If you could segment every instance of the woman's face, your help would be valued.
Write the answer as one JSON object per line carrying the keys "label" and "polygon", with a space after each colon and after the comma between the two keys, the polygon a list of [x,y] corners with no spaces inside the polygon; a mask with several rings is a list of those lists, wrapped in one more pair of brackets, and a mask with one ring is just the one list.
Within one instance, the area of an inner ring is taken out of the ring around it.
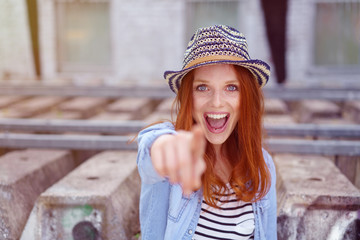
{"label": "woman's face", "polygon": [[196,123],[200,125],[203,130],[208,141],[214,145],[219,145],[224,143],[233,131],[239,119],[239,101],[240,97],[239,86],[239,82],[237,78],[235,69],[232,65],[226,64],[217,64],[200,67],[194,70],[193,93],[193,99],[194,103],[193,108],[193,116]]}

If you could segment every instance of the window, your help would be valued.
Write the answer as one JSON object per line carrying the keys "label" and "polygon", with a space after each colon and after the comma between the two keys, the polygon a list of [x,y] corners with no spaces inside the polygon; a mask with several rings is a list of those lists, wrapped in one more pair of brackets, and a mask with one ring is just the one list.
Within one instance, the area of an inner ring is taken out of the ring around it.
{"label": "window", "polygon": [[235,0],[217,0],[188,0],[187,5],[187,22],[186,43],[191,37],[195,30],[201,27],[204,27],[216,24],[223,24],[242,29],[241,22],[239,18],[240,14],[239,11],[241,10],[239,5],[239,1]]}
{"label": "window", "polygon": [[360,2],[356,1],[354,2],[322,2],[316,4],[315,35],[314,48],[314,62],[317,67],[331,67],[337,69],[354,69],[358,71],[360,68]]}
{"label": "window", "polygon": [[57,16],[56,20],[58,29],[57,38],[58,67],[60,72],[69,71],[86,71],[109,70],[111,61],[110,30],[109,2],[101,1],[91,1],[83,2],[58,0],[56,5],[57,11]]}

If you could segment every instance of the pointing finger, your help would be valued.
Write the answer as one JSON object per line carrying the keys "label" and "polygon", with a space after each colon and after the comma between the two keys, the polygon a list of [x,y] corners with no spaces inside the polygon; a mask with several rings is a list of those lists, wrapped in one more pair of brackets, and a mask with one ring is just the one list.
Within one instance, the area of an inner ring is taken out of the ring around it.
{"label": "pointing finger", "polygon": [[204,151],[205,153],[206,142],[203,131],[199,125],[195,125],[192,130],[193,136],[192,142],[191,144],[193,156],[196,162],[197,158],[198,159],[203,157]]}

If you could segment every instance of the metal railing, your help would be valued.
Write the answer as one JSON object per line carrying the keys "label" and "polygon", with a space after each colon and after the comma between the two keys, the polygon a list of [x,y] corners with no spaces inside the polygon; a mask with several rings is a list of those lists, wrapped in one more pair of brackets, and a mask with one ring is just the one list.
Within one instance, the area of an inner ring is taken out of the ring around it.
{"label": "metal railing", "polygon": [[[20,87],[12,86],[2,86],[0,89],[0,95],[17,96],[52,96],[75,97],[81,96],[92,97],[117,98],[122,97],[146,97],[154,99],[161,99],[174,97],[176,95],[166,86],[149,87],[143,86],[121,87],[106,87],[102,86],[96,87],[55,86],[24,86]],[[349,89],[343,88],[339,89],[331,88],[301,88],[279,87],[267,87],[263,89],[265,98],[271,98],[287,100],[319,99],[338,101],[360,100],[360,89]]]}

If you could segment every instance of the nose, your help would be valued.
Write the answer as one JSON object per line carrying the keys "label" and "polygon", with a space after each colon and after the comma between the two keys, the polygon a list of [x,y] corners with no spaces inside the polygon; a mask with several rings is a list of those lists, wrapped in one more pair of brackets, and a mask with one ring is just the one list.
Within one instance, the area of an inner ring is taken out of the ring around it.
{"label": "nose", "polygon": [[221,91],[214,91],[214,93],[212,95],[211,99],[211,103],[213,107],[222,107],[223,105],[223,99],[221,93]]}

